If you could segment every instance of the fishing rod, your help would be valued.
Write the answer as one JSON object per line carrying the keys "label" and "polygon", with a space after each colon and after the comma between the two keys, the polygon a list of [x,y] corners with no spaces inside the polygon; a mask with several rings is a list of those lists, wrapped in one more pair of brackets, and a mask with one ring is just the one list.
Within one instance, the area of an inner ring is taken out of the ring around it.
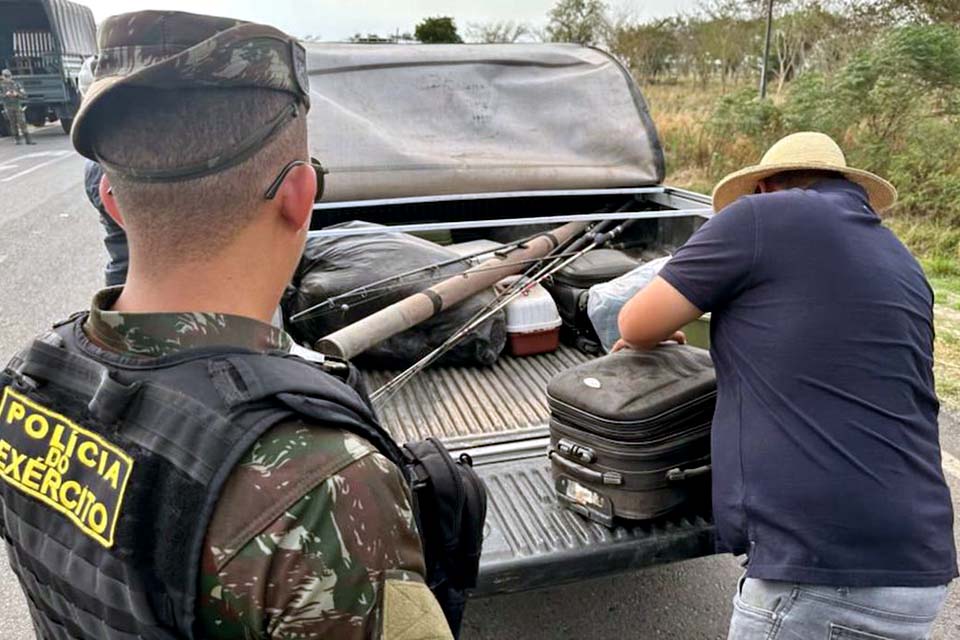
{"label": "fishing rod", "polygon": [[[289,318],[294,323],[313,316],[318,311],[337,306],[340,301],[356,297],[362,297],[369,292],[392,282],[401,280],[425,271],[437,270],[448,266],[490,254],[498,255],[517,247],[523,246],[539,233],[502,245],[494,249],[489,248],[416,268],[397,274],[385,277],[371,283],[365,284],[348,291],[329,298],[308,308],[294,314]],[[411,283],[404,283],[404,287]]]}
{"label": "fishing rod", "polygon": [[[550,270],[550,276],[570,263],[559,264],[559,260],[572,256],[575,260],[584,254],[580,250],[586,243],[594,240],[601,234],[621,223],[622,228],[614,235],[603,240],[601,244],[612,240],[634,221],[620,222],[615,218],[598,222],[590,226],[579,236],[574,235],[547,255],[530,266],[525,272],[504,288],[462,325],[476,328],[507,305],[498,306],[500,301],[511,295],[510,301],[528,291],[532,285],[526,284],[532,279],[536,278],[537,263],[550,259],[554,261],[542,269]],[[459,338],[454,338],[452,343],[444,352],[437,355],[438,358],[473,329],[468,329]],[[616,209],[615,213],[621,213],[630,207],[632,203],[627,203]],[[545,277],[536,281],[543,281]]]}
{"label": "fishing rod", "polygon": [[[363,297],[368,293],[392,282],[399,281],[422,272],[434,270],[487,255],[502,256],[515,248],[522,247],[543,233],[537,233],[508,243],[502,244],[497,249],[486,249],[412,269],[402,273],[388,276],[376,281],[359,286],[349,291],[331,297],[306,309],[299,311],[290,317],[290,322],[298,322],[314,316],[315,312],[331,309],[343,300],[358,297]],[[379,227],[359,227],[374,233],[382,233],[386,231],[393,233],[399,228],[390,226],[386,229]],[[622,213],[634,205],[634,201],[629,201],[615,209],[613,213],[617,214]],[[594,215],[610,215],[610,207],[606,206],[596,211]],[[405,286],[419,282],[430,281],[427,279],[403,284]],[[557,247],[556,252],[564,247]],[[573,241],[572,237],[567,244]],[[339,230],[335,228],[329,231]]]}
{"label": "fishing rod", "polygon": [[[338,312],[346,313],[354,308],[375,302],[396,292],[396,290],[422,284],[434,283],[440,280],[456,276],[458,274],[436,274],[431,276],[427,276],[413,280],[386,284],[382,286],[367,289],[361,299],[355,302],[343,303],[339,306],[325,305],[329,308],[319,308],[323,303],[314,306],[297,315],[302,314],[307,311],[312,311],[309,315],[301,317],[301,321]],[[566,257],[574,254],[571,252],[553,253],[543,257],[514,261],[514,264],[528,264],[535,265],[549,259],[560,257]],[[480,273],[491,270],[497,270],[503,268],[499,266],[476,268],[473,273]],[[480,255],[485,255],[492,252],[488,250]]]}
{"label": "fishing rod", "polygon": [[620,223],[608,231],[588,232],[574,244],[582,247],[571,256],[555,260],[510,293],[501,298],[486,311],[475,316],[440,345],[413,365],[379,388],[370,396],[373,403],[380,404],[390,399],[402,386],[452,348],[458,342],[482,323],[539,283],[594,249],[621,235],[634,221],[630,220]]}
{"label": "fishing rod", "polygon": [[[599,222],[593,225],[580,236],[573,236],[562,246],[558,246],[552,253],[547,255],[544,259],[554,258],[554,262],[545,268],[550,268],[556,265],[558,260],[573,255],[581,255],[576,251],[599,234],[603,233],[618,224],[618,219],[612,219]],[[523,288],[525,281],[532,277],[538,265],[532,264],[521,276],[517,278],[501,291],[471,318],[466,321],[471,324],[478,316],[485,313],[503,297],[510,295],[518,288]],[[616,210],[616,213],[620,213],[631,206],[627,203]]]}
{"label": "fishing rod", "polygon": [[[564,244],[559,246],[545,257],[557,259],[565,257],[570,254],[565,252],[576,251],[597,234],[602,233],[618,224],[617,218],[600,221],[592,225],[579,236],[571,236]],[[474,318],[468,319],[468,323],[473,321],[475,317],[486,312],[489,307],[496,304],[501,296],[509,295],[527,279],[532,276],[536,268],[536,263],[525,271],[521,277],[517,278],[475,314]],[[613,213],[620,214],[632,207],[633,202],[627,202],[616,209]]]}
{"label": "fishing rod", "polygon": [[589,225],[585,222],[571,222],[537,235],[524,246],[515,248],[503,255],[494,257],[477,266],[452,276],[441,282],[381,309],[318,340],[315,344],[316,350],[327,355],[350,359],[364,352],[373,346],[426,320],[462,302],[473,295],[491,286],[505,277],[522,271],[522,261],[551,253],[559,246],[565,246],[569,238],[580,235]]}

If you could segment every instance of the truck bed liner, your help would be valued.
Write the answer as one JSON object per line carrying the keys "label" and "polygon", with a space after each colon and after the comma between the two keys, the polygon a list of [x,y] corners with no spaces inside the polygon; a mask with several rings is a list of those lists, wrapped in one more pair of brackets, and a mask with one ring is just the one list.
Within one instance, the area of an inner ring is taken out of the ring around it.
{"label": "truck bed liner", "polygon": [[[442,438],[450,447],[471,446],[518,439],[546,433],[549,415],[545,392],[547,383],[558,373],[592,358],[570,347],[563,346],[554,353],[519,358],[503,355],[493,367],[443,367],[429,368],[415,377],[384,405],[378,407],[378,413],[385,428],[400,442],[417,440],[432,436]],[[371,392],[391,379],[397,373],[392,371],[367,371],[364,378]]]}

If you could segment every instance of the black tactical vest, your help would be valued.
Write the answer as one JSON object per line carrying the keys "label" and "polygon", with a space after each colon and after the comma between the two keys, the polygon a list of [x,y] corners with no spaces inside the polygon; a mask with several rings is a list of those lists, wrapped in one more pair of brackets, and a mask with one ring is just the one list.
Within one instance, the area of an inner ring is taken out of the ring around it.
{"label": "black tactical vest", "polygon": [[0,376],[0,488],[2,528],[12,566],[24,589],[39,639],[119,640],[193,638],[199,566],[204,537],[222,488],[234,465],[263,433],[282,420],[302,416],[329,427],[361,434],[392,460],[403,459],[398,447],[378,425],[362,391],[325,372],[322,366],[281,354],[266,355],[233,348],[194,349],[148,360],[126,357],[98,348],[83,334],[84,313],[55,328],[15,358]]}

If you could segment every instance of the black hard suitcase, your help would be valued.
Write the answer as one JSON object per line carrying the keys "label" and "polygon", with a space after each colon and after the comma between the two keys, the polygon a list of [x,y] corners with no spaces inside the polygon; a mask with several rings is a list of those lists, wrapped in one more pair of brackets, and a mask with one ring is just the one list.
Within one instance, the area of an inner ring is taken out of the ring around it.
{"label": "black hard suitcase", "polygon": [[616,517],[638,521],[660,517],[690,501],[709,494],[710,428],[716,400],[715,374],[708,352],[691,346],[670,344],[645,352],[625,350],[576,366],[556,376],[548,385],[547,393],[550,410],[550,457],[556,495],[564,505],[593,520],[610,527]]}
{"label": "black hard suitcase", "polygon": [[600,341],[588,317],[587,308],[589,288],[594,285],[609,281],[626,273],[637,267],[640,263],[622,252],[614,249],[596,249],[585,254],[553,275],[545,285],[555,300],[562,321],[561,330],[561,341],[586,353],[597,354],[602,352]]}

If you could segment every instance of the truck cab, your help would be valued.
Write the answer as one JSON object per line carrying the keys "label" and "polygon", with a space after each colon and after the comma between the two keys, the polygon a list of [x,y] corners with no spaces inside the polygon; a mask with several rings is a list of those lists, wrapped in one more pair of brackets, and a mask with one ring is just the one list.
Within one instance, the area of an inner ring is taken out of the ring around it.
{"label": "truck cab", "polygon": [[[80,101],[77,80],[83,61],[96,53],[96,27],[91,9],[67,0],[0,0],[0,68],[9,68],[15,80],[22,85],[27,95],[24,105],[25,120],[35,127],[59,120],[64,131],[68,133]],[[0,135],[9,135],[6,121],[0,117]]]}
{"label": "truck cab", "polygon": [[[572,45],[306,45],[313,106],[310,113],[311,153],[328,169],[324,199],[314,207],[311,236],[333,236],[335,223],[357,219],[423,235],[443,244],[484,238],[502,241],[574,220],[616,215],[636,219],[623,243],[638,256],[646,258],[671,254],[712,213],[709,197],[664,185],[664,154],[639,87],[618,61],[600,50]],[[468,453],[488,489],[489,505],[477,596],[501,594],[561,584],[714,553],[714,531],[707,494],[662,519],[602,526],[560,506],[556,498],[547,455],[549,437],[546,387],[552,376],[597,356],[565,344],[555,352],[525,357],[502,355],[493,366],[429,367],[377,408],[383,424],[399,442],[438,437],[456,455]],[[376,390],[399,372],[369,366],[362,371],[369,389]]]}

